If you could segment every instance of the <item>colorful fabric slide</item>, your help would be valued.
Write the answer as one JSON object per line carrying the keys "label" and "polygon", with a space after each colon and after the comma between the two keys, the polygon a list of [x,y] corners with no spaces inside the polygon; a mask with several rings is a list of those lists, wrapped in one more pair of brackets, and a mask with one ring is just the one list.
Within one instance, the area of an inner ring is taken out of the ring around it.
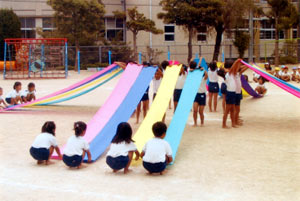
{"label": "colorful fabric slide", "polygon": [[6,111],[11,110],[33,104],[46,99],[49,98],[59,95],[74,89],[79,87],[92,81],[118,68],[120,68],[115,64],[113,64],[104,69],[83,80],[72,85],[68,87],[55,92],[41,98],[38,98],[37,100],[22,104],[16,105],[12,107],[7,108],[1,111]]}
{"label": "colorful fabric slide", "polygon": [[[109,146],[116,132],[118,124],[122,122],[127,122],[130,118],[140,101],[142,97],[149,85],[154,76],[157,69],[156,67],[147,67],[143,68],[141,72],[125,98],[122,103],[104,127],[93,140],[90,144],[90,149],[92,156],[92,161],[97,160],[105,151]],[[86,156],[85,161],[88,160]]]}
{"label": "colorful fabric slide", "polygon": [[299,98],[300,98],[300,93],[295,87],[291,87],[290,85],[285,82],[283,82],[274,76],[273,76],[268,73],[264,72],[261,70],[243,61],[242,62],[243,64],[247,66],[252,70],[271,82],[284,90]]}
{"label": "colorful fabric slide", "polygon": [[153,138],[152,127],[153,124],[158,121],[161,121],[167,109],[174,90],[175,88],[176,82],[178,78],[180,70],[182,65],[174,65],[167,67],[167,68],[165,72],[156,96],[146,117],[140,126],[133,138],[139,151],[141,151],[144,145],[149,139]]}
{"label": "colorful fabric slide", "polygon": [[[101,107],[88,124],[86,133],[84,137],[89,143],[91,142],[104,127],[119,107],[127,95],[129,91],[138,77],[143,67],[142,66],[129,64],[126,68],[126,69],[122,75],[117,85],[109,97],[106,101]],[[57,158],[57,155],[53,155],[53,158]],[[64,148],[65,147],[62,147],[62,152]]]}
{"label": "colorful fabric slide", "polygon": [[[183,134],[190,112],[192,108],[195,97],[199,88],[205,72],[198,69],[191,72],[189,72],[183,88],[183,90],[180,98],[175,112],[171,122],[168,128],[165,140],[167,140],[171,146],[173,154],[173,160],[175,160],[176,154]],[[207,65],[204,59],[203,58],[201,62],[201,66]]]}
{"label": "colorful fabric slide", "polygon": [[263,97],[257,93],[250,85],[245,78],[243,74],[241,77],[241,81],[243,89],[250,95],[255,98],[258,98]]}

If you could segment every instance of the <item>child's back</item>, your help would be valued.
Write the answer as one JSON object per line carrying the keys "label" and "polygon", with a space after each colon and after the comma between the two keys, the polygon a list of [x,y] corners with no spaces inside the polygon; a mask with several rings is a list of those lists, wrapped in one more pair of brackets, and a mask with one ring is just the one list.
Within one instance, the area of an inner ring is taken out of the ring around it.
{"label": "child's back", "polygon": [[143,150],[145,153],[144,158],[143,156],[143,161],[151,163],[156,163],[165,162],[166,160],[166,155],[171,156],[172,156],[172,151],[170,146],[168,142],[163,139],[155,137],[147,142]]}

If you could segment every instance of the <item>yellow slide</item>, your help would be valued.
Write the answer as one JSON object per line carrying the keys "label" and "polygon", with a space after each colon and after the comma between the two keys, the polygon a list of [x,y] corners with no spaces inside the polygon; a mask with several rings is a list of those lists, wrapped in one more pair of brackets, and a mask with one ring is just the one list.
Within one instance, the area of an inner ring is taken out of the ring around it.
{"label": "yellow slide", "polygon": [[170,99],[172,97],[179,74],[182,65],[174,65],[172,66],[167,68],[165,72],[161,83],[154,101],[153,102],[149,111],[148,112],[146,117],[142,123],[134,136],[133,140],[136,142],[137,150],[141,151],[145,143],[154,136],[152,132],[152,126],[155,122],[160,121],[161,121],[168,107]]}

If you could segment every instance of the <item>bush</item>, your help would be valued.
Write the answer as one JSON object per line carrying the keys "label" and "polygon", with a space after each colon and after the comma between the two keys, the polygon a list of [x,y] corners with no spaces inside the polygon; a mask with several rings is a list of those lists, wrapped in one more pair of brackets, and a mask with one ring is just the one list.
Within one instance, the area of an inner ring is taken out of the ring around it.
{"label": "bush", "polygon": [[281,65],[286,64],[296,64],[298,63],[297,58],[297,57],[289,55],[287,56],[280,56],[279,61]]}

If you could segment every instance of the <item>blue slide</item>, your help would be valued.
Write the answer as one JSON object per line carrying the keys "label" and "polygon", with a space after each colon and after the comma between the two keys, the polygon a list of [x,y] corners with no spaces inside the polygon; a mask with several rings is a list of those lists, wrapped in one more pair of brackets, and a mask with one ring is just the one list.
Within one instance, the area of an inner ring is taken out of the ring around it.
{"label": "blue slide", "polygon": [[[168,128],[165,140],[167,140],[171,146],[173,154],[173,159],[175,160],[176,155],[185,127],[187,121],[191,110],[193,105],[193,103],[199,88],[205,72],[198,69],[191,72],[189,72],[186,80],[175,112],[171,122]],[[203,58],[201,62],[201,66],[207,65],[204,59]]]}
{"label": "blue slide", "polygon": [[[136,108],[149,85],[154,76],[157,69],[156,67],[146,67],[148,68],[143,68],[131,89],[122,103],[106,125],[100,132],[93,140],[90,144],[90,149],[92,156],[92,161],[97,160],[105,151],[110,144],[112,140],[115,135],[118,124],[122,122],[127,122],[133,113]],[[87,161],[87,155],[84,160]]]}

